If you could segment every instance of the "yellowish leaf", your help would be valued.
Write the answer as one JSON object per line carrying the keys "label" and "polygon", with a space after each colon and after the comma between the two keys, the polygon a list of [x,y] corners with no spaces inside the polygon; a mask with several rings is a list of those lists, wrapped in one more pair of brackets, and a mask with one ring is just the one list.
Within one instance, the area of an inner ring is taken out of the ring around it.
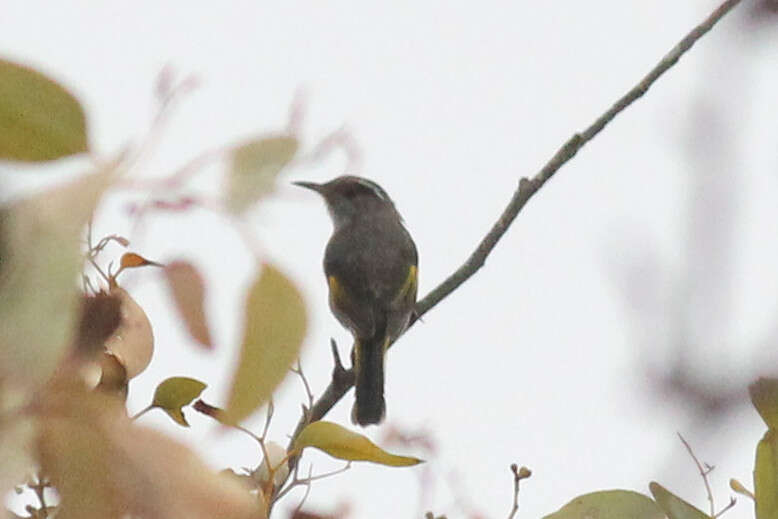
{"label": "yellowish leaf", "polygon": [[0,378],[8,377],[23,385],[37,385],[50,376],[75,333],[80,305],[77,282],[83,263],[80,242],[83,229],[97,203],[114,178],[115,163],[103,168],[100,172],[84,176],[68,184],[51,189],[6,207],[2,212],[3,248],[2,268],[0,277]]}
{"label": "yellowish leaf", "polygon": [[301,295],[292,282],[273,266],[265,264],[257,280],[250,287],[245,309],[244,333],[239,362],[233,379],[226,410],[226,422],[235,424],[241,421],[269,399],[275,389],[287,374],[292,364],[298,357],[307,327],[306,309]]}
{"label": "yellowish leaf", "polygon": [[748,497],[753,500],[755,499],[754,494],[749,490],[738,480],[732,477],[729,481],[729,485],[731,489],[735,492]]}
{"label": "yellowish leaf", "polygon": [[305,427],[295,441],[294,449],[297,453],[306,447],[313,447],[319,449],[336,458],[351,461],[368,461],[389,466],[410,466],[418,464],[424,461],[417,458],[392,454],[380,448],[369,439],[362,435],[349,430],[335,423],[324,421],[315,421]]}
{"label": "yellowish leaf", "polygon": [[28,417],[18,416],[13,418],[0,421],[0,495],[6,496],[10,490],[24,480],[34,469],[36,464],[33,458],[34,440],[36,432],[36,422]]}
{"label": "yellowish leaf", "polygon": [[151,325],[145,312],[125,290],[117,285],[110,289],[110,295],[119,298],[121,319],[118,327],[105,343],[105,349],[115,355],[126,371],[127,378],[132,379],[146,369],[152,358],[154,347],[154,339]]}
{"label": "yellowish leaf", "polygon": [[652,499],[642,494],[627,490],[605,490],[586,494],[576,497],[556,512],[544,517],[544,519],[640,519],[664,519],[665,515]]}
{"label": "yellowish leaf", "polygon": [[184,261],[175,261],[165,266],[165,275],[177,307],[192,337],[201,345],[210,349],[212,345],[211,337],[204,310],[205,288],[203,278],[191,263]]}
{"label": "yellowish leaf", "polygon": [[769,428],[778,429],[778,379],[774,378],[760,378],[749,386],[749,393],[753,404],[756,409]]}
{"label": "yellowish leaf", "polygon": [[234,212],[239,213],[244,211],[261,198],[273,191],[276,177],[282,170],[294,157],[298,148],[297,139],[291,136],[276,136],[250,141],[233,149],[232,154],[232,163],[227,180],[226,197],[227,206]]}
{"label": "yellowish leaf", "polygon": [[673,494],[656,482],[650,482],[649,488],[656,502],[659,506],[667,515],[669,519],[710,519],[710,516],[679,497]]}
{"label": "yellowish leaf", "polygon": [[774,429],[769,429],[757,445],[754,473],[754,494],[757,519],[773,519],[778,516],[778,432]]}
{"label": "yellowish leaf", "polygon": [[0,159],[6,159],[24,161],[47,161],[87,151],[88,146],[84,111],[78,101],[60,85],[42,74],[27,67],[0,59]]}
{"label": "yellowish leaf", "polygon": [[157,387],[153,399],[152,406],[160,408],[166,412],[172,419],[181,425],[188,427],[189,425],[183,414],[182,408],[188,405],[201,394],[203,390],[207,387],[205,383],[195,379],[186,377],[172,377],[163,381]]}

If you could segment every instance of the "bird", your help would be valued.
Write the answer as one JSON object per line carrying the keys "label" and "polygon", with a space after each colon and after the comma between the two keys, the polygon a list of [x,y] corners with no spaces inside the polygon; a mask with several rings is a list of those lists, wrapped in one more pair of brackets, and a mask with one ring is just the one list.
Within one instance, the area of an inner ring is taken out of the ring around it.
{"label": "bird", "polygon": [[352,422],[363,426],[380,423],[386,415],[386,405],[384,395],[384,358],[387,347],[406,330],[412,317],[416,301],[418,281],[418,254],[416,246],[392,200],[378,184],[366,178],[346,175],[321,184],[303,181],[293,182],[298,186],[313,190],[324,198],[333,226],[333,232],[326,246],[323,262],[324,271],[329,289],[329,306],[335,317],[354,337],[352,360],[355,373],[355,400],[351,416]]}

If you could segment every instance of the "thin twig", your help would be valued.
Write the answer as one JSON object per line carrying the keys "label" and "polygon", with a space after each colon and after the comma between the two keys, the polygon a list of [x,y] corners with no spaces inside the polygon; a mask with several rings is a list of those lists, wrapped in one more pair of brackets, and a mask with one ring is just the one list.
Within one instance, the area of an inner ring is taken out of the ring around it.
{"label": "thin twig", "polygon": [[[170,113],[173,103],[184,95],[189,93],[198,86],[198,82],[196,78],[191,75],[172,85],[172,78],[168,75],[166,79],[171,81],[166,83],[165,88],[157,88],[156,105],[154,115],[146,134],[142,137],[133,157],[130,158],[129,163],[135,166],[140,163],[143,158],[151,154],[155,145],[160,141],[159,136]],[[170,70],[163,69],[158,79],[158,87],[163,83],[159,80]]]}
{"label": "thin twig", "polygon": [[737,501],[735,497],[731,495],[729,503],[721,510],[717,513],[712,516],[713,519],[715,519],[719,517],[734,506],[735,505]]}
{"label": "thin twig", "polygon": [[519,507],[518,505],[518,501],[520,486],[520,480],[531,477],[531,472],[527,467],[523,466],[520,469],[516,463],[510,465],[511,473],[513,473],[514,487],[512,508],[508,516],[508,519],[514,519]]}
{"label": "thin twig", "polygon": [[508,519],[513,519],[518,510],[518,499],[520,484],[520,480],[518,476],[518,468],[516,464],[512,464],[510,468],[513,473],[514,477],[513,505],[511,510],[508,516]]}
{"label": "thin twig", "polygon": [[265,420],[261,437],[264,440],[267,436],[271,422],[274,412],[274,403],[272,397],[271,397],[267,404],[267,408]]}
{"label": "thin twig", "polygon": [[156,407],[152,404],[151,404],[146,407],[138,412],[129,419],[133,421],[136,420],[143,415]]}
{"label": "thin twig", "polygon": [[[486,259],[526,204],[562,166],[575,156],[577,152],[605,128],[615,117],[647,92],[660,77],[677,63],[682,56],[723,17],[742,0],[726,0],[701,23],[694,28],[633,87],[583,131],[570,137],[533,178],[521,178],[518,186],[501,215],[464,264],[416,304],[414,315],[409,327],[477,272],[483,266]],[[354,369],[344,369],[335,350],[336,363],[330,383],[312,407],[308,417],[302,415],[290,441],[290,447],[297,436],[307,423],[321,419],[345,394],[354,384]],[[290,468],[294,468],[299,457],[290,457]]]}
{"label": "thin twig", "polygon": [[677,63],[681,57],[728,12],[742,0],[727,0],[722,4],[707,18],[684,37],[649,73],[582,132],[574,134],[556,153],[532,179],[522,178],[511,200],[500,217],[473,253],[463,265],[416,305],[416,318],[421,317],[473,275],[483,265],[486,258],[505,233],[510,225],[527,202],[560,168],[576,155],[579,150],[590,141],[611,121],[622,111],[646,93],[656,80]]}
{"label": "thin twig", "polygon": [[296,368],[292,368],[291,371],[299,376],[301,380],[308,399],[308,409],[311,409],[313,407],[315,398],[313,394],[309,383],[304,373],[301,365],[301,361],[298,359]]}
{"label": "thin twig", "polygon": [[314,481],[330,477],[345,472],[351,468],[352,462],[348,461],[344,467],[328,472],[312,476],[309,475],[307,479],[309,481]]}
{"label": "thin twig", "polygon": [[275,497],[274,501],[278,501],[280,499],[295,487],[303,484],[307,484],[314,481],[334,476],[344,472],[351,468],[352,462],[348,461],[345,466],[335,470],[315,475],[311,475],[312,465],[309,469],[309,475],[305,478],[298,478],[298,467],[296,466],[293,474],[293,478]]}
{"label": "thin twig", "polygon": [[715,517],[715,507],[714,500],[708,478],[708,475],[715,467],[708,465],[704,468],[694,453],[690,445],[679,431],[677,434],[696,465],[703,480],[708,500],[710,504],[710,513],[711,517]]}
{"label": "thin twig", "polygon": [[306,488],[305,493],[296,507],[291,517],[297,517],[297,516],[308,497],[310,493],[311,489],[311,480],[312,482],[311,476],[313,468],[312,465],[309,468],[309,474],[307,480],[304,484]]}

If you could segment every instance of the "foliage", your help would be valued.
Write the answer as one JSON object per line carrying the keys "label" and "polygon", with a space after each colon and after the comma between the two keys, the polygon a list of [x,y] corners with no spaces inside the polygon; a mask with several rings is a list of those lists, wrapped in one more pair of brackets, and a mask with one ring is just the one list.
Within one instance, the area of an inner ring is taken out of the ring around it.
{"label": "foliage", "polygon": [[[297,287],[278,267],[258,260],[256,278],[247,291],[243,315],[244,330],[240,353],[224,411],[197,400],[193,408],[257,439],[266,459],[247,474],[211,472],[191,450],[155,431],[137,425],[136,418],[157,407],[182,426],[189,426],[184,411],[206,390],[206,383],[187,377],[171,377],[159,383],[148,407],[130,419],[124,405],[130,381],[146,369],[154,355],[154,333],[146,312],[119,282],[124,270],[161,267],[177,311],[195,342],[208,351],[214,348],[205,311],[206,284],[193,262],[183,258],[162,265],[130,250],[122,254],[116,271],[100,266],[111,243],[127,249],[131,242],[120,235],[105,236],[93,244],[91,216],[107,193],[117,190],[134,166],[139,150],[130,150],[109,161],[93,160],[99,165],[76,180],[3,207],[0,213],[0,376],[0,493],[5,494],[31,474],[25,485],[39,498],[39,507],[27,506],[33,517],[117,517],[126,513],[144,517],[264,517],[290,490],[331,474],[300,476],[290,465],[306,446],[317,447],[341,459],[373,461],[390,465],[409,465],[419,460],[390,454],[363,437],[333,424],[326,430],[311,423],[291,452],[267,439],[243,428],[240,423],[261,406],[268,407],[267,421],[272,417],[271,395],[291,370],[305,379],[297,361],[307,328],[306,305]],[[0,159],[41,162],[87,152],[85,116],[80,103],[49,77],[20,65],[0,60]],[[295,159],[299,148],[295,135],[276,135],[238,144],[227,150],[231,163],[221,202],[224,211],[239,216],[272,191],[276,177]],[[87,265],[100,275],[96,281],[85,274]],[[175,94],[174,85],[160,95],[167,100]],[[85,230],[88,247],[81,248]],[[82,276],[83,289],[74,282]]]}
{"label": "foliage", "polygon": [[[118,282],[123,270],[161,266],[177,312],[194,341],[207,352],[214,347],[205,310],[206,286],[194,263],[184,257],[163,265],[131,251],[122,254],[117,272],[102,269],[99,261],[109,243],[129,247],[128,239],[112,234],[92,243],[90,219],[106,193],[119,189],[141,150],[131,150],[107,161],[93,157],[96,166],[78,179],[0,208],[0,460],[0,494],[22,483],[39,498],[39,506],[27,508],[31,517],[116,517],[128,514],[141,517],[266,517],[293,488],[309,486],[319,478],[335,476],[359,460],[396,468],[422,464],[420,458],[390,453],[367,438],[336,423],[320,420],[327,409],[315,415],[315,402],[298,360],[307,329],[307,306],[295,284],[277,265],[256,260],[256,277],[246,292],[240,354],[223,410],[198,400],[207,384],[183,375],[160,381],[148,407],[133,417],[127,416],[125,401],[130,381],[146,369],[154,355],[154,334],[146,312]],[[22,65],[0,59],[0,159],[40,163],[89,152],[86,118],[80,103],[57,82]],[[299,159],[300,143],[295,135],[284,131],[234,144],[221,152],[231,161],[217,208],[237,221],[274,190],[276,178]],[[156,431],[138,425],[136,418],[157,407],[179,425],[189,427],[183,408],[190,407],[256,439],[264,455],[259,465],[242,473],[211,471],[193,451]],[[710,513],[704,512],[653,481],[648,486],[651,496],[629,490],[601,490],[576,497],[547,519],[612,518],[656,519],[695,519],[718,517],[736,502],[716,512],[706,477],[712,468],[703,468],[684,440],[708,489]],[[732,480],[731,489],[754,500],[756,519],[778,518],[778,379],[760,379],[750,387],[752,402],[769,429],[757,445],[752,494],[740,481]],[[273,411],[272,394],[291,371],[300,376],[310,397],[288,449],[266,438]],[[299,460],[309,446],[348,463],[342,469],[324,474],[300,476]],[[241,426],[242,422],[263,406],[267,409],[265,429],[260,435]],[[519,482],[532,474],[514,465],[514,516],[518,509]],[[160,94],[164,106],[177,90],[170,84]],[[83,274],[88,263],[101,277],[97,282]],[[185,210],[198,202],[183,198],[177,209]],[[56,503],[47,503],[46,488],[56,490]],[[570,148],[571,157],[585,141],[579,136]],[[165,180],[180,183],[186,176],[177,172]],[[346,373],[336,356],[336,372]],[[87,231],[86,251],[80,242]],[[83,289],[74,282],[82,275]]]}

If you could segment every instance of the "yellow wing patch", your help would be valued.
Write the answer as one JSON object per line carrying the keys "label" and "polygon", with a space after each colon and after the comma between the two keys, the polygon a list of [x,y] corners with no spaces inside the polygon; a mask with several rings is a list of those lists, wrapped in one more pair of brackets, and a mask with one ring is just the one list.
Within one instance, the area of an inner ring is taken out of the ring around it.
{"label": "yellow wing patch", "polygon": [[411,299],[415,302],[418,281],[417,272],[417,265],[411,265],[408,271],[408,275],[402,287],[394,300],[395,304],[407,299]]}
{"label": "yellow wing patch", "polygon": [[346,297],[346,295],[343,291],[336,277],[330,274],[327,278],[329,289],[329,298],[330,306],[337,315],[337,309],[347,305]]}

